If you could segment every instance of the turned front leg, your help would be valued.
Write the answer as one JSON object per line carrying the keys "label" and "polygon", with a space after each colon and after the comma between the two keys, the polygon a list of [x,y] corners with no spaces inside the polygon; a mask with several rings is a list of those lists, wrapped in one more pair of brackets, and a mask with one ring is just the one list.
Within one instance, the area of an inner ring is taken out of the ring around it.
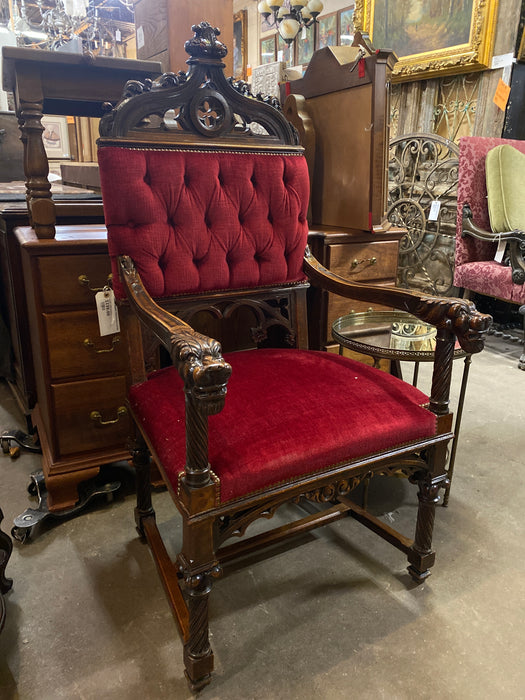
{"label": "turned front leg", "polygon": [[26,196],[31,223],[36,233],[38,238],[53,238],[55,234],[55,208],[51,193],[51,186],[48,179],[49,168],[47,156],[42,138],[44,128],[41,121],[43,114],[43,103],[39,101],[28,101],[21,99],[19,106],[19,125],[22,134],[21,138],[24,149],[24,169],[26,177]]}
{"label": "turned front leg", "polygon": [[209,683],[213,669],[213,654],[209,640],[208,623],[208,601],[213,577],[220,575],[220,566],[214,566],[208,571],[195,575],[186,575],[184,580],[186,592],[186,597],[189,616],[189,629],[188,638],[184,645],[184,655],[185,673],[192,690],[197,691]]}
{"label": "turned front leg", "polygon": [[429,476],[418,481],[419,489],[418,496],[419,504],[414,542],[408,554],[409,565],[408,570],[413,579],[418,582],[424,581],[431,574],[430,569],[435,561],[435,553],[432,549],[432,541],[436,506],[439,501],[439,490],[448,484],[445,474],[433,478]]}
{"label": "turned front leg", "polygon": [[150,463],[150,454],[144,440],[140,434],[137,434],[130,445],[130,450],[132,457],[132,462],[135,470],[136,480],[137,505],[135,509],[135,519],[137,530],[141,538],[145,538],[145,533],[143,524],[143,520],[150,516],[156,516],[152,505],[151,492]]}

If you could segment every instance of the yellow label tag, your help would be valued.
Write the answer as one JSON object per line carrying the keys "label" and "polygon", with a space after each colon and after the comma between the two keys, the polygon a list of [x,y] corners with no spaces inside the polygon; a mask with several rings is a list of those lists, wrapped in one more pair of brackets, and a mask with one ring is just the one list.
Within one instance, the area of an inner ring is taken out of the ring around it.
{"label": "yellow label tag", "polygon": [[494,95],[493,102],[503,111],[505,111],[510,93],[510,86],[508,85],[500,78]]}

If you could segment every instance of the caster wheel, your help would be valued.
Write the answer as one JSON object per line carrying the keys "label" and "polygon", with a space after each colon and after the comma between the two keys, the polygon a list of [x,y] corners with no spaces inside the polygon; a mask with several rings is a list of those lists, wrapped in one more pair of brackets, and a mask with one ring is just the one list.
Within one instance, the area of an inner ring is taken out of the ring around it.
{"label": "caster wheel", "polygon": [[21,528],[16,526],[11,529],[11,534],[14,539],[22,544],[27,542],[30,537],[30,528]]}
{"label": "caster wheel", "polygon": [[0,440],[2,452],[5,454],[9,454],[10,448],[10,441],[4,438]]}

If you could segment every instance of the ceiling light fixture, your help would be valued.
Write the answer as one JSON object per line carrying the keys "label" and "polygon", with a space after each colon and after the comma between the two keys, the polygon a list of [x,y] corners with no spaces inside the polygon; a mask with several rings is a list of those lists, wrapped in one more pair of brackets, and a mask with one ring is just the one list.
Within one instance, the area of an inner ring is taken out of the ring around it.
{"label": "ceiling light fixture", "polygon": [[278,29],[279,34],[288,45],[291,45],[296,38],[300,30],[308,27],[317,22],[317,17],[323,9],[323,3],[319,0],[261,0],[258,5],[258,12],[266,19],[272,15]]}

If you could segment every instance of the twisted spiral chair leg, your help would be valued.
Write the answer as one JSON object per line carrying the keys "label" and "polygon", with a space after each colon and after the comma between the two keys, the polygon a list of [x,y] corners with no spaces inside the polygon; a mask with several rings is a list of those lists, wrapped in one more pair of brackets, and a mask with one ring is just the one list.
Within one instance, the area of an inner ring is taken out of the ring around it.
{"label": "twisted spiral chair leg", "polygon": [[211,578],[207,575],[201,575],[191,580],[186,582],[187,600],[189,616],[189,632],[188,639],[184,646],[184,653],[185,673],[192,690],[199,690],[210,682],[213,665],[213,653],[209,642],[208,631],[208,600],[211,587]]}
{"label": "twisted spiral chair leg", "polygon": [[415,582],[422,582],[431,574],[430,569],[433,565],[435,560],[435,553],[432,549],[432,540],[436,506],[439,501],[439,490],[447,484],[446,476],[434,480],[424,479],[419,481],[419,490],[418,494],[419,504],[414,542],[408,556],[409,564],[408,570]]}

